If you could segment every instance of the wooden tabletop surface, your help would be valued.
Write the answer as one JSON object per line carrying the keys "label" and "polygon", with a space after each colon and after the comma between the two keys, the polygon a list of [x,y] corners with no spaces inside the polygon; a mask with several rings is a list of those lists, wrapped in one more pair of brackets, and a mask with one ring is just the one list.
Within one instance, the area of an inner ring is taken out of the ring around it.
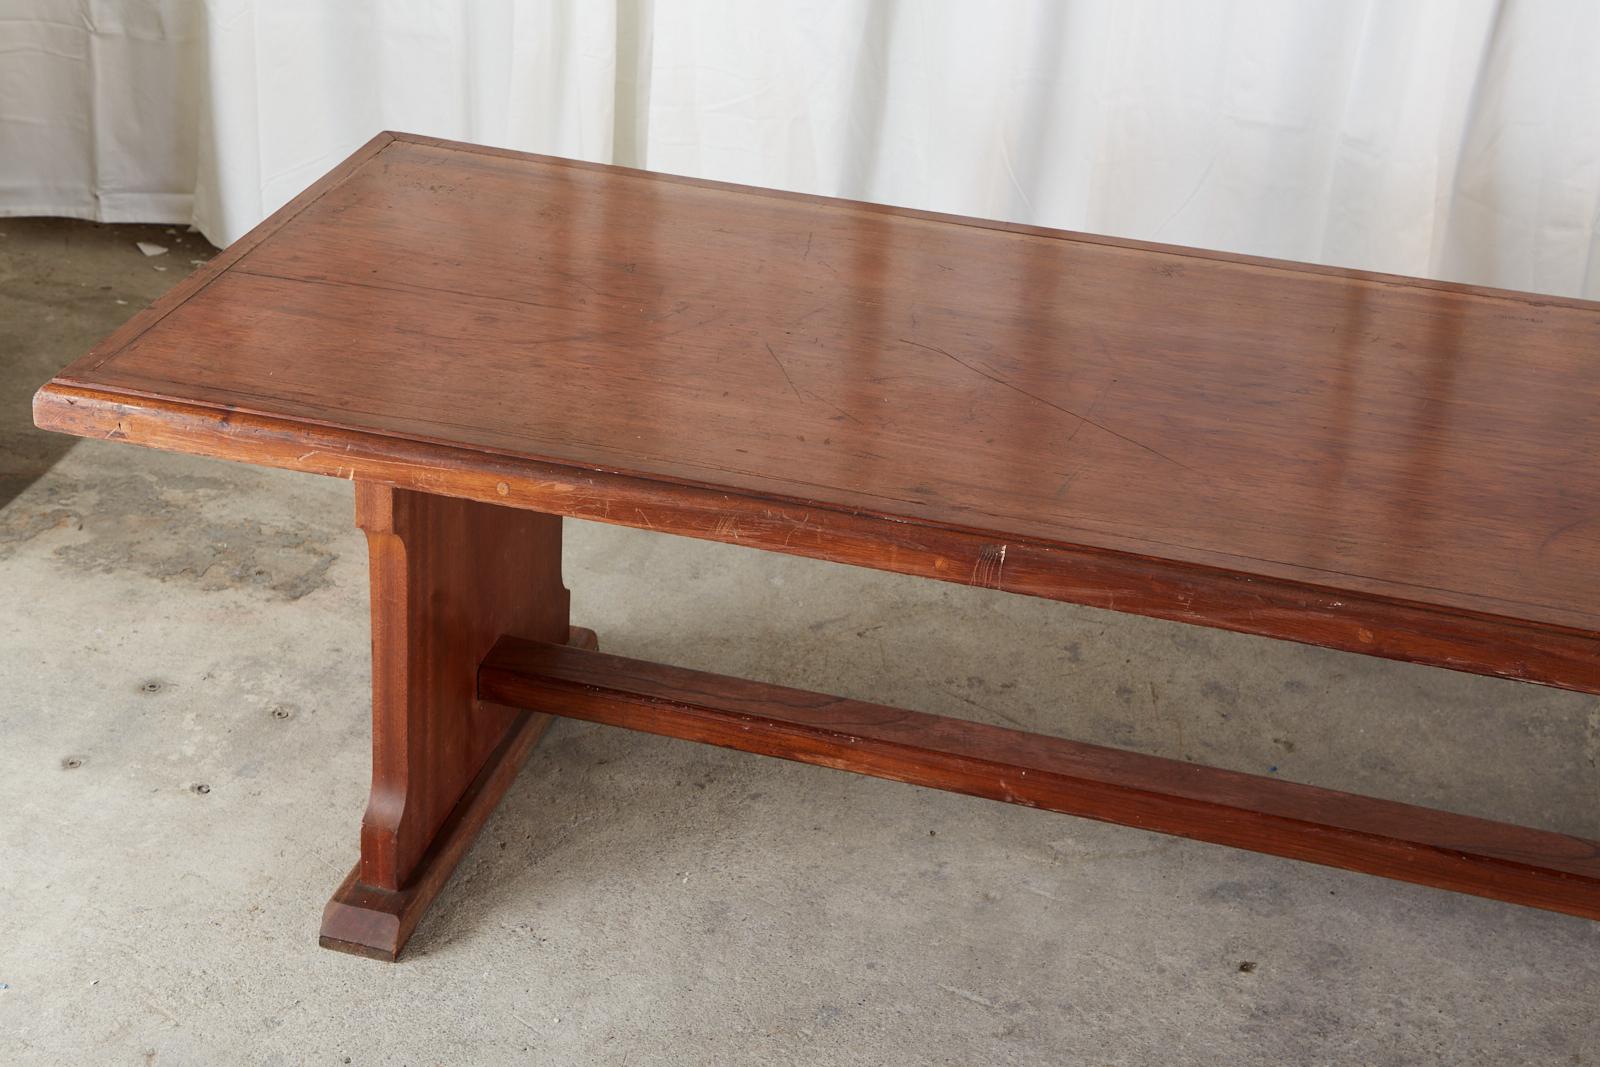
{"label": "wooden tabletop surface", "polygon": [[360,432],[397,442],[424,441],[815,507],[1101,549],[1593,632],[1600,629],[1600,304],[1281,263],[698,182],[404,137],[385,137],[47,386],[91,392],[137,405],[149,397]]}

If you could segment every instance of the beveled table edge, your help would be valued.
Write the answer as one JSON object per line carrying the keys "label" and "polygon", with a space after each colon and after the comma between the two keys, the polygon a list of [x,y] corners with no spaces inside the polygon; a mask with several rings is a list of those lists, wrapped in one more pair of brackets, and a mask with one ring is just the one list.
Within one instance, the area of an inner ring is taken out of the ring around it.
{"label": "beveled table edge", "polygon": [[457,445],[70,384],[58,378],[42,387],[34,398],[34,421],[41,429],[341,478],[367,480],[420,491],[932,578],[1399,660],[1600,694],[1600,629],[1403,598],[1327,580],[1270,571],[1279,565],[1249,559],[1232,568],[1102,545],[1067,543],[891,513],[532,459]]}

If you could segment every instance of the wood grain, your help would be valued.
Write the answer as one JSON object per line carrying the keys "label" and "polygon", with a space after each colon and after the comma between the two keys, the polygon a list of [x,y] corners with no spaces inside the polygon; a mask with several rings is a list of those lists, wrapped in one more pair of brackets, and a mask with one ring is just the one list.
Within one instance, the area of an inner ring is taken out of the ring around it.
{"label": "wood grain", "polygon": [[[319,940],[322,947],[390,962],[396,961],[426,911],[443,888],[550,722],[550,715],[507,708],[512,724],[437,831],[407,883],[395,891],[362,882],[362,864],[358,861],[325,906]],[[598,648],[595,632],[573,626],[567,643],[590,650]]]}
{"label": "wood grain", "polygon": [[543,640],[567,638],[569,596],[560,579],[561,519],[528,511],[412,492],[372,483],[357,484],[357,523],[368,535],[371,577],[373,670],[373,785],[361,832],[361,882],[378,889],[398,890],[409,882],[441,826],[494,752],[517,723],[507,708],[480,703],[475,690],[476,668],[497,638],[506,633]]}
{"label": "wood grain", "polygon": [[1377,800],[558,647],[572,637],[560,575],[560,516],[573,516],[1600,693],[1600,304],[1183,249],[669,177],[385,133],[39,391],[34,419],[43,428],[358,480],[358,515],[373,555],[374,773],[358,865],[327,907],[324,944],[393,959],[515,773],[545,721],[508,703],[1094,817],[1598,918],[1596,843]]}
{"label": "wood grain", "polygon": [[1208,841],[1586,917],[1600,919],[1600,842],[1173,760],[546,643],[505,639],[497,643],[479,674],[480,696],[515,706]]}
{"label": "wood grain", "polygon": [[372,785],[361,827],[359,861],[325,908],[320,942],[327,948],[393,960],[516,774],[547,723],[547,717],[480,700],[476,690],[476,669],[496,639],[507,632],[541,640],[573,640],[594,648],[594,634],[569,628],[569,595],[561,580],[561,518],[536,512],[422,493],[364,481],[356,485],[356,522],[367,535],[370,558],[372,635]]}
{"label": "wood grain", "polygon": [[[1136,611],[1594,691],[1600,671],[1600,404],[1600,305],[1234,257],[683,180],[400,136],[374,145],[183,300],[62,373],[37,399],[38,421],[69,432],[119,434],[168,447],[251,458],[240,424],[262,428],[261,462],[351,475],[335,454],[286,442],[343,432],[391,484],[478,499],[504,483],[506,503],[706,536],[703,519],[672,504],[720,493],[739,524],[769,508],[790,528],[763,545],[938,576]],[[1082,558],[1113,559],[1117,570],[1151,569],[1142,594],[1070,572]],[[940,561],[897,543],[972,535],[990,555]],[[583,492],[612,475],[653,490],[654,510]],[[1194,606],[1194,586],[1239,592]],[[879,545],[862,561],[857,535]]]}
{"label": "wood grain", "polygon": [[328,428],[162,400],[117,401],[65,385],[40,394],[35,403],[40,421],[72,433],[347,478],[367,479],[423,491],[764,549],[1335,648],[1369,655],[1600,693],[1600,633],[1517,619],[1283,579],[1264,566],[1250,574],[1092,547],[1046,543],[978,529],[898,521],[801,502],[775,500],[490,454],[444,444],[403,441],[348,429]]}

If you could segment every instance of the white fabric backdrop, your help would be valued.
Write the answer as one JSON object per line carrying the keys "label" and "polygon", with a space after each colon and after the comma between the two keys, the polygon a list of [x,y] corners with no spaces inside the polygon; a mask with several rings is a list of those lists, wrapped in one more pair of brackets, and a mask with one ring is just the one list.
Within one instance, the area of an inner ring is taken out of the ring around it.
{"label": "white fabric backdrop", "polygon": [[1600,4],[1592,0],[870,0],[480,0],[0,0],[0,213],[195,223],[215,243],[229,243],[382,127],[675,172],[1141,238],[1600,299]]}

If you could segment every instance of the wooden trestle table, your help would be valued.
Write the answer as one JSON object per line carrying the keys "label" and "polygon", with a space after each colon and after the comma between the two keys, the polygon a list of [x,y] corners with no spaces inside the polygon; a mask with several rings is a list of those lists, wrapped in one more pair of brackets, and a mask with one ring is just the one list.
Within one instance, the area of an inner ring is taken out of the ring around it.
{"label": "wooden trestle table", "polygon": [[373,772],[357,864],[324,911],[324,945],[393,960],[554,714],[723,745],[1600,919],[1597,842],[1279,780],[607,655],[569,619],[560,548],[563,515],[702,538],[1600,694],[1600,304],[1127,241],[692,180],[385,132],[42,388],[34,403],[39,427],[353,480],[371,565]]}

